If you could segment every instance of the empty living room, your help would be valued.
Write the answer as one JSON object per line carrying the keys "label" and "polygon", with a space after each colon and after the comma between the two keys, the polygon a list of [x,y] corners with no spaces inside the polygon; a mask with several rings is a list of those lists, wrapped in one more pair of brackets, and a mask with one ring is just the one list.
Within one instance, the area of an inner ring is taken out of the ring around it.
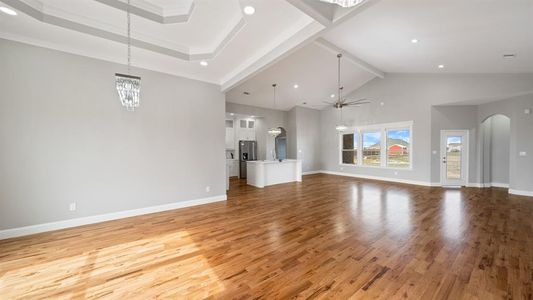
{"label": "empty living room", "polygon": [[533,0],[0,0],[0,299],[496,299],[533,299]]}

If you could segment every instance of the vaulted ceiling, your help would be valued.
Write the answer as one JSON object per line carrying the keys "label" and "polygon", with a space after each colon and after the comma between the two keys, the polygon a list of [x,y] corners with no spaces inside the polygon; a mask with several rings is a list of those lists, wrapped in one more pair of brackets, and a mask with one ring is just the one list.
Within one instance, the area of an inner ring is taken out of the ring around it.
{"label": "vaulted ceiling", "polygon": [[[278,98],[276,108],[285,110],[304,103],[309,107],[320,108],[336,91],[336,53],[343,53],[343,82],[346,92],[356,89],[374,78],[384,77],[388,73],[533,73],[533,36],[530,31],[533,14],[533,0],[364,0],[362,4],[349,9],[315,0],[131,0],[132,26],[132,62],[134,66],[218,84],[227,94],[227,101],[273,108],[272,82],[278,83]],[[11,7],[19,13],[16,17],[0,13],[0,37],[63,51],[120,63],[126,63],[126,0],[0,0],[0,6]],[[242,9],[247,6],[254,6],[255,14],[246,16]],[[513,59],[502,59],[503,54],[515,54]],[[208,66],[199,65],[201,61],[207,62]]]}

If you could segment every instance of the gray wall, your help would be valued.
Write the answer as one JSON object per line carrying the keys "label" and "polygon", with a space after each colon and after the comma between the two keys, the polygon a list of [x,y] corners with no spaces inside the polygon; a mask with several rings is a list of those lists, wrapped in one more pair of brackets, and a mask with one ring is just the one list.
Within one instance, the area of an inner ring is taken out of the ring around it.
{"label": "gray wall", "polygon": [[[510,189],[533,192],[533,114],[525,114],[524,109],[533,109],[533,93],[528,95],[518,96],[491,103],[480,105],[478,113],[478,123],[480,124],[489,117],[496,114],[502,114],[510,118],[510,155],[509,166],[510,164],[509,181]],[[527,156],[523,157],[519,156],[519,152],[526,152]]]}
{"label": "gray wall", "polygon": [[[136,112],[128,112],[121,106],[114,84],[114,72],[125,72],[125,66],[4,40],[0,40],[0,200],[0,230],[36,224],[152,206],[225,194],[224,123],[225,99],[218,86],[135,68],[132,72],[142,77],[141,107]],[[67,209],[72,201],[77,203],[77,211],[71,212]],[[206,193],[206,186],[210,186],[211,191]]]}
{"label": "gray wall", "polygon": [[[275,139],[267,133],[268,129],[272,127],[284,127],[287,131],[287,112],[278,110],[267,109],[263,108],[226,102],[226,113],[234,113],[248,115],[261,116],[257,119],[256,134],[256,138],[258,146],[258,156],[259,160],[272,159],[272,152],[275,148]],[[292,136],[287,132],[288,142],[290,146]]]}
{"label": "gray wall", "polygon": [[[406,121],[413,120],[413,170],[396,171],[390,169],[338,166],[338,133],[334,130],[338,117],[334,109],[327,109],[321,112],[321,155],[322,169],[330,171],[339,171],[356,174],[393,178],[425,182],[439,182],[439,155],[433,155],[432,150],[439,151],[438,142],[435,141],[435,131],[432,127],[432,106],[439,105],[450,105],[455,103],[488,102],[506,98],[510,95],[523,94],[533,89],[533,74],[469,74],[465,75],[449,74],[388,74],[384,79],[376,78],[349,95],[349,98],[359,99],[364,98],[371,100],[372,104],[356,108],[347,108],[344,113],[345,123],[354,126]],[[472,182],[479,182],[478,167],[476,163],[471,162],[470,173]],[[465,129],[478,130],[473,121],[477,119],[474,113],[471,123],[469,119],[465,125],[454,129]],[[475,132],[471,132],[471,141],[478,141],[479,135]],[[471,154],[476,155],[478,151],[474,143]],[[445,124],[441,124],[436,128],[451,129]],[[384,106],[379,105],[383,102]]]}
{"label": "gray wall", "polygon": [[290,157],[296,158],[302,160],[302,171],[305,172],[319,171],[321,169],[320,158],[320,111],[308,108],[296,106],[289,113],[289,127],[293,133],[291,134],[296,137],[290,146]]}
{"label": "gray wall", "polygon": [[431,108],[431,146],[432,150],[437,151],[437,155],[432,152],[431,169],[431,182],[436,183],[440,183],[440,169],[441,165],[440,152],[440,138],[441,130],[468,130],[469,132],[469,181],[471,183],[479,183],[477,164],[478,152],[478,125],[477,121],[478,107],[471,105],[467,106],[436,106]]}
{"label": "gray wall", "polygon": [[509,184],[510,156],[510,136],[511,132],[510,127],[510,119],[503,115],[494,115],[485,121],[485,123],[490,123],[490,151],[489,149],[490,157],[490,164],[484,168],[490,168],[490,183]]}

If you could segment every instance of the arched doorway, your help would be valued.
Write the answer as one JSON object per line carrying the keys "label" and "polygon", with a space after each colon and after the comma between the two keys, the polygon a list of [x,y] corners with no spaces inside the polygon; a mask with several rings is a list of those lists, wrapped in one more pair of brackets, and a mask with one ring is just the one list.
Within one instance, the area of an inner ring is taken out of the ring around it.
{"label": "arched doorway", "polygon": [[511,131],[510,126],[510,118],[502,114],[495,114],[484,120],[481,125],[483,137],[482,152],[482,181],[485,187],[503,187],[508,188],[509,184],[510,158],[510,135]]}

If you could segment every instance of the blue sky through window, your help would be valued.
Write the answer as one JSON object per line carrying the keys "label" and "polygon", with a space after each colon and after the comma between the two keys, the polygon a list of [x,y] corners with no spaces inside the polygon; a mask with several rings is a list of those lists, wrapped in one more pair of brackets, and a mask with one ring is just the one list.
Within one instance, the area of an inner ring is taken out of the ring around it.
{"label": "blue sky through window", "polygon": [[379,144],[381,139],[381,133],[379,132],[365,132],[367,133],[363,133],[363,147],[369,147],[376,144]]}
{"label": "blue sky through window", "polygon": [[408,129],[404,129],[402,130],[389,130],[388,133],[388,138],[393,139],[400,139],[405,141],[409,143],[410,139],[410,133]]}

